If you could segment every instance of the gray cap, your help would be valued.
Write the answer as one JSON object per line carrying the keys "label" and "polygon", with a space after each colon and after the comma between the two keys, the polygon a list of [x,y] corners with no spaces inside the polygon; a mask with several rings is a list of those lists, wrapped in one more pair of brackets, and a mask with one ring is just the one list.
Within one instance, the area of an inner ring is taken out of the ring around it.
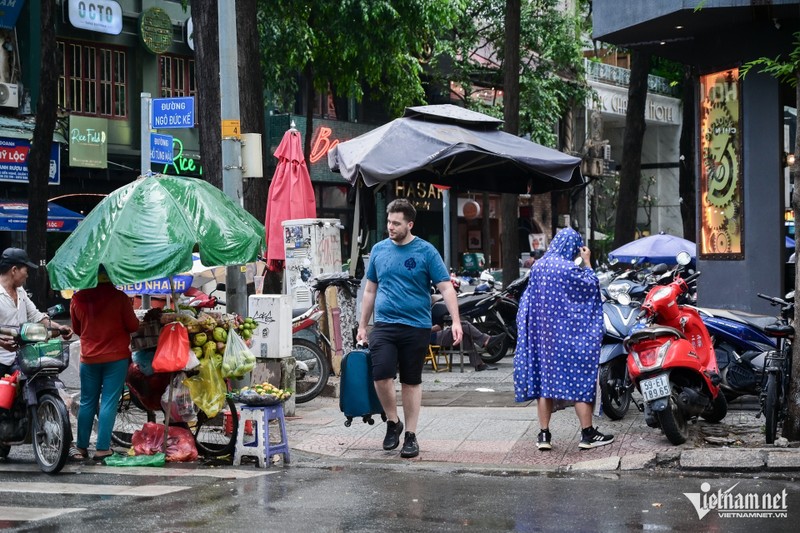
{"label": "gray cap", "polygon": [[32,262],[25,251],[25,250],[18,248],[8,248],[3,251],[0,261],[0,264],[7,265],[24,265],[35,270],[39,266]]}

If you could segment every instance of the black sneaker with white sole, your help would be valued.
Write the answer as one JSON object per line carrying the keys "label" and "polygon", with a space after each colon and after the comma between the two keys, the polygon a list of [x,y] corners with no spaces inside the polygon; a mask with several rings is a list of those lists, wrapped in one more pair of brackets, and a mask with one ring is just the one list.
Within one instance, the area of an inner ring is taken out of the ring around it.
{"label": "black sneaker with white sole", "polygon": [[537,437],[537,444],[536,442],[537,449],[545,451],[552,449],[551,442],[551,433],[547,430],[541,430]]}
{"label": "black sneaker with white sole", "polygon": [[607,435],[599,432],[596,427],[582,428],[582,437],[578,446],[582,449],[589,449],[607,445],[613,443],[614,439],[613,435]]}

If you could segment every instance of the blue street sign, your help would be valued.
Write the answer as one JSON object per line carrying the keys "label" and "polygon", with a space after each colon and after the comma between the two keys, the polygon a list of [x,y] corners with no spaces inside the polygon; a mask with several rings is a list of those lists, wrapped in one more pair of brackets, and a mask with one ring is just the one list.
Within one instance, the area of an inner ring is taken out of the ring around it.
{"label": "blue street sign", "polygon": [[193,128],[195,124],[194,117],[194,97],[180,97],[176,98],[161,98],[152,100],[152,127],[158,129],[185,128]]}
{"label": "blue street sign", "polygon": [[169,164],[173,162],[173,137],[169,135],[151,133],[150,152],[150,159],[152,163]]}

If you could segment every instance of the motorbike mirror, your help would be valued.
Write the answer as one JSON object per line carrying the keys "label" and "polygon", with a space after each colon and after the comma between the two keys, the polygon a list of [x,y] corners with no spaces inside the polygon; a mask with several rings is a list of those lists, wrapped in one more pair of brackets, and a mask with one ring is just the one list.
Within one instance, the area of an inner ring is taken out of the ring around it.
{"label": "motorbike mirror", "polygon": [[624,306],[630,305],[631,301],[632,301],[630,296],[626,293],[622,293],[617,296],[617,302]]}
{"label": "motorbike mirror", "polygon": [[682,251],[677,254],[676,259],[677,263],[682,266],[684,266],[688,265],[691,261],[691,256],[688,252],[684,251]]}
{"label": "motorbike mirror", "polygon": [[226,291],[226,284],[224,283],[217,283],[215,290],[220,291]]}

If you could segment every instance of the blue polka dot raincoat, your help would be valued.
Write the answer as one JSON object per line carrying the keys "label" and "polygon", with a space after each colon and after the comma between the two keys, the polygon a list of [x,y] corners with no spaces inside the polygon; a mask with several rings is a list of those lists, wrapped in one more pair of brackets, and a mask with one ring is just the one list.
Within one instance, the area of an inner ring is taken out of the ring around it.
{"label": "blue polka dot raincoat", "polygon": [[517,317],[518,337],[514,366],[515,397],[517,402],[540,398],[556,399],[592,403],[595,398],[595,387],[603,330],[603,321],[598,279],[590,268],[578,266],[573,262],[583,244],[580,235],[572,228],[566,228],[557,233],[545,255],[532,266],[528,285],[521,298]]}

